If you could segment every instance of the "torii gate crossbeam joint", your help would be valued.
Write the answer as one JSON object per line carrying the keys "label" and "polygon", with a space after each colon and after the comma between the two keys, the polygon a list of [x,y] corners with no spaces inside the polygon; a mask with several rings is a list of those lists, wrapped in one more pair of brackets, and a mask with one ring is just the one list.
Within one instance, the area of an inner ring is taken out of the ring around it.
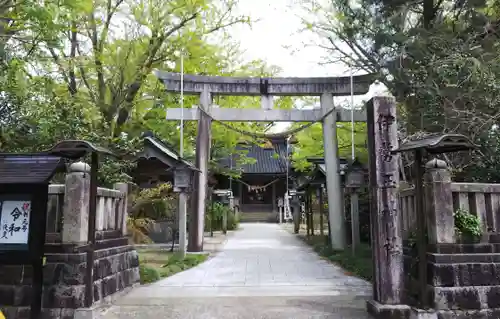
{"label": "torii gate crossbeam joint", "polygon": [[[325,117],[334,106],[333,96],[346,96],[352,93],[358,95],[367,93],[372,82],[372,75],[353,76],[353,86],[351,92],[351,77],[295,78],[248,78],[184,75],[183,80],[183,94],[200,95],[200,105],[210,116],[199,110],[195,107],[191,109],[168,108],[166,119],[171,120],[180,120],[182,115],[184,120],[198,120],[198,133],[196,141],[196,165],[200,171],[194,182],[194,191],[188,245],[188,251],[193,252],[203,251],[203,240],[205,205],[207,194],[208,163],[210,151],[211,138],[210,134],[211,117],[219,121],[264,122],[313,122],[323,119],[324,155],[327,174],[327,186],[331,231],[330,238],[333,249],[345,249],[345,229],[338,149],[336,130],[336,122],[351,122],[351,115],[349,110],[336,110]],[[213,95],[248,96],[261,96],[262,102],[262,109],[223,109],[211,108]],[[272,98],[274,96],[320,96],[321,108],[309,110],[286,110],[272,109]],[[181,81],[180,74],[155,71],[156,76],[164,83],[167,92],[181,92]],[[362,112],[354,112],[354,122],[366,122],[366,115]]]}

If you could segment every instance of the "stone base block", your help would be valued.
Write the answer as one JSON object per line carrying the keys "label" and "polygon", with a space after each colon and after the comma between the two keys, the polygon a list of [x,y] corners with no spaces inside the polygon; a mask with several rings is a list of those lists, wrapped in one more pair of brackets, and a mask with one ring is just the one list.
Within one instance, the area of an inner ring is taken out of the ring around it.
{"label": "stone base block", "polygon": [[500,308],[496,308],[494,309],[468,310],[469,311],[459,310],[441,310],[437,312],[437,319],[491,319],[495,319],[500,318]]}
{"label": "stone base block", "polygon": [[408,319],[438,319],[438,315],[437,315],[436,311],[432,310],[426,310],[415,308],[411,308],[410,314],[410,318]]}
{"label": "stone base block", "polygon": [[374,300],[368,300],[367,303],[367,309],[368,313],[372,315],[376,319],[409,319],[411,312],[411,307],[407,305],[388,305],[382,304]]}
{"label": "stone base block", "polygon": [[104,318],[105,313],[109,306],[119,298],[127,294],[134,288],[140,285],[136,283],[131,286],[124,288],[123,290],[107,296],[99,301],[89,308],[80,308],[74,310],[74,317],[71,319],[99,319]]}

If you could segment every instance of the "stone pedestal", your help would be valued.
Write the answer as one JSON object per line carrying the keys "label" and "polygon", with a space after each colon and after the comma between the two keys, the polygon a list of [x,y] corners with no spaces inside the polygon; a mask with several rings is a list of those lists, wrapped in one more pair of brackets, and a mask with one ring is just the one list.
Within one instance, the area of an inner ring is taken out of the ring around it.
{"label": "stone pedestal", "polygon": [[81,162],[71,164],[67,176],[66,174],[65,185],[64,203],[63,216],[62,239],[63,243],[80,244],[86,243],[88,239],[89,198],[90,194],[90,167],[88,164]]}
{"label": "stone pedestal", "polygon": [[424,195],[425,199],[425,209],[427,220],[427,227],[429,242],[431,244],[454,243],[455,239],[455,229],[452,192],[451,187],[451,174],[445,162],[437,159],[433,159],[426,164]]}

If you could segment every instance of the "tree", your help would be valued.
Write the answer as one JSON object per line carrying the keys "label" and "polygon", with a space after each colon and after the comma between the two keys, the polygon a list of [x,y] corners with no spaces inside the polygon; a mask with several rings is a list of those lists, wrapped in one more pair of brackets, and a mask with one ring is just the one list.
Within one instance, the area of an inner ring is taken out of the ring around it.
{"label": "tree", "polygon": [[103,129],[109,130],[109,137],[117,137],[127,123],[135,107],[144,108],[151,107],[153,102],[150,97],[161,87],[151,73],[154,68],[170,69],[166,63],[178,60],[178,51],[183,50],[189,54],[191,59],[200,61],[199,67],[208,71],[202,58],[213,54],[215,48],[205,41],[206,35],[219,31],[232,24],[249,21],[246,17],[235,17],[231,14],[235,3],[229,1],[222,4],[201,0],[160,1],[156,0],[131,1],[125,0],[85,0],[77,6],[62,8],[55,22],[62,27],[51,38],[42,42],[38,54],[40,59],[35,67],[39,71],[45,71],[47,76],[56,68],[58,78],[65,82],[68,97],[74,103],[86,103]]}
{"label": "tree", "polygon": [[[308,29],[320,35],[324,41],[320,44],[330,53],[330,62],[340,62],[359,70],[380,75],[380,79],[388,86],[400,104],[401,138],[410,138],[430,132],[456,132],[466,134],[476,141],[484,140],[499,119],[499,87],[493,83],[498,82],[499,68],[499,13],[496,1],[476,1],[472,2],[456,1],[396,1],[362,0],[358,1],[334,0],[327,6],[316,3],[308,8],[309,15],[303,19]],[[470,156],[449,156],[449,161],[456,170],[474,170]],[[484,148],[481,153],[470,155],[478,158],[489,152]]]}
{"label": "tree", "polygon": [[[292,156],[293,164],[294,168],[300,171],[304,171],[311,168],[311,163],[307,162],[307,158],[314,157],[324,157],[322,124],[317,123],[297,134],[297,144],[294,145],[294,152]],[[339,123],[337,129],[337,136],[339,157],[351,160],[351,140],[351,123]],[[355,129],[354,141],[356,157],[362,162],[366,164],[368,162],[366,146],[366,123],[355,123]]]}

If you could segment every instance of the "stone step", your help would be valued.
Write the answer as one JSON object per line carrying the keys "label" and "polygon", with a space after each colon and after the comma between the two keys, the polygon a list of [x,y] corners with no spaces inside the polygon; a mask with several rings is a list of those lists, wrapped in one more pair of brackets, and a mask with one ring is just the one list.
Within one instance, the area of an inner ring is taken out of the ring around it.
{"label": "stone step", "polygon": [[245,213],[240,213],[240,222],[269,222],[274,221],[274,214],[273,214],[269,212],[243,212]]}

